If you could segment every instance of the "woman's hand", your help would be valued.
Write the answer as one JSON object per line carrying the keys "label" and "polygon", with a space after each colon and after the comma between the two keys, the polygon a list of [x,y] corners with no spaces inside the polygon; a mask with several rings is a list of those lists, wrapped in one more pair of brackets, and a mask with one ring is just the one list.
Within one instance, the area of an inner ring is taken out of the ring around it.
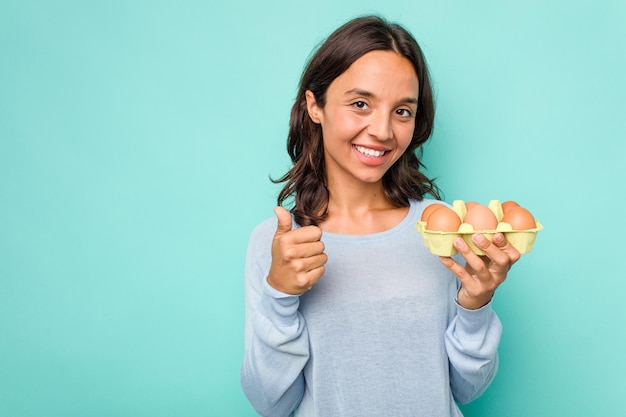
{"label": "woman's hand", "polygon": [[505,279],[510,268],[521,256],[519,252],[509,244],[502,233],[496,233],[493,237],[493,243],[480,234],[472,234],[472,242],[486,255],[482,256],[474,254],[471,249],[462,238],[457,238],[454,242],[454,246],[466,260],[466,267],[462,266],[450,257],[439,257],[442,264],[458,277],[461,282],[461,286],[457,298],[459,304],[463,307],[469,309],[477,309],[487,304],[492,298],[497,288]]}
{"label": "woman's hand", "polygon": [[292,220],[291,215],[284,207],[276,207],[275,212],[278,222],[277,229],[272,244],[272,261],[268,277],[268,283],[277,290],[289,294],[300,294],[306,292],[317,282],[324,272],[324,266],[327,260],[327,256],[324,252],[324,245],[321,241],[322,231],[318,226],[308,226],[292,230]]}

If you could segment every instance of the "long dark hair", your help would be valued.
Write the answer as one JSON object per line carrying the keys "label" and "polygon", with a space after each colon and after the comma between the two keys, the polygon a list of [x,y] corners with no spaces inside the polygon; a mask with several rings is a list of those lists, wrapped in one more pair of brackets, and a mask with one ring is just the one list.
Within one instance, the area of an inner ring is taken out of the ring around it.
{"label": "long dark hair", "polygon": [[313,122],[308,115],[305,94],[307,90],[312,91],[318,105],[324,108],[326,101],[326,92],[332,81],[348,69],[352,63],[368,52],[376,50],[388,50],[397,52],[408,59],[414,66],[419,83],[418,105],[413,136],[410,145],[401,157],[385,174],[382,179],[386,197],[397,207],[407,207],[410,199],[421,200],[427,193],[440,200],[439,190],[434,181],[425,176],[419,169],[425,166],[421,163],[422,146],[431,135],[434,123],[434,102],[426,63],[419,44],[408,31],[398,24],[388,22],[377,16],[363,16],[347,22],[330,35],[310,59],[302,75],[296,99],[291,111],[287,150],[294,166],[284,175],[273,183],[286,183],[278,195],[277,201],[279,205],[294,197],[294,206],[291,211],[300,226],[317,225],[326,218],[329,194],[326,185],[326,179],[323,142],[321,126]]}

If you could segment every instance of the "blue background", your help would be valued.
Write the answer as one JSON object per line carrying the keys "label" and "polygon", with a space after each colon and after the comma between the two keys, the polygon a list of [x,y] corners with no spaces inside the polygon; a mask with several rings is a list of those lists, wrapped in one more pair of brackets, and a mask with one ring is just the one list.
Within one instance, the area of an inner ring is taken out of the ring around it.
{"label": "blue background", "polygon": [[407,26],[421,43],[431,68],[437,104],[436,132],[425,150],[425,164],[445,192],[445,201],[515,199],[532,210],[544,226],[532,251],[517,264],[493,301],[504,325],[500,372],[487,394],[462,409],[468,417],[614,416],[626,412],[622,397],[626,372],[625,277],[622,256],[625,212],[626,66],[626,6],[623,1],[417,1],[407,2],[343,1],[290,2],[162,1],[3,1],[0,11],[0,416],[254,416],[239,386],[239,367],[243,352],[243,263],[248,236],[254,224],[271,215],[278,189],[267,177],[281,175],[289,166],[285,145],[289,111],[303,66],[312,49],[346,19],[374,11]]}

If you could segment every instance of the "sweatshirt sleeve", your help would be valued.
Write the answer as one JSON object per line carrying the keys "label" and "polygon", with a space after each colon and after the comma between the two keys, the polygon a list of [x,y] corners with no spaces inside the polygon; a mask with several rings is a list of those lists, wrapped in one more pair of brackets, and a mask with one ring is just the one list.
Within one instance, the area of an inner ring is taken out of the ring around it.
{"label": "sweatshirt sleeve", "polygon": [[304,320],[298,309],[300,300],[300,296],[281,293],[269,285],[266,279],[271,261],[271,241],[275,227],[275,223],[273,227],[258,227],[253,233],[249,243],[245,269],[245,352],[240,374],[242,389],[255,410],[263,416],[286,417],[299,405],[304,392],[304,384],[303,369],[309,358],[308,336]]}
{"label": "sweatshirt sleeve", "polygon": [[477,310],[468,310],[456,303],[456,314],[445,333],[445,344],[450,364],[450,383],[455,400],[463,404],[468,403],[482,395],[488,387],[495,376],[498,366],[498,355],[497,350],[499,345],[502,329],[501,324],[490,303]]}

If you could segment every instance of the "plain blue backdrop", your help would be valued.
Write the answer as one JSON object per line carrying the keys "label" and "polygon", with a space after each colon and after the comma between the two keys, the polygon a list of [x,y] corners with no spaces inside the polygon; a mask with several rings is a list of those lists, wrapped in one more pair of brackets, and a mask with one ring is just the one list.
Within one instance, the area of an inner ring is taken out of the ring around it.
{"label": "plain blue backdrop", "polygon": [[248,236],[254,225],[272,214],[278,187],[268,180],[289,168],[285,145],[289,111],[303,65],[314,47],[345,20],[372,11],[404,24],[420,40],[430,66],[437,102],[436,132],[424,151],[428,174],[437,178],[447,200],[515,199],[530,208],[546,228],[539,233],[534,249],[515,266],[493,303],[504,324],[500,371],[488,393],[463,409],[467,417],[615,416],[626,413],[623,401],[626,336],[624,299],[626,277],[621,259],[625,212],[626,66],[626,6],[623,1],[436,1],[388,2],[373,1],[259,2],[194,1],[1,1],[0,11],[0,416],[254,416],[239,386],[239,368],[243,352],[243,263]]}

